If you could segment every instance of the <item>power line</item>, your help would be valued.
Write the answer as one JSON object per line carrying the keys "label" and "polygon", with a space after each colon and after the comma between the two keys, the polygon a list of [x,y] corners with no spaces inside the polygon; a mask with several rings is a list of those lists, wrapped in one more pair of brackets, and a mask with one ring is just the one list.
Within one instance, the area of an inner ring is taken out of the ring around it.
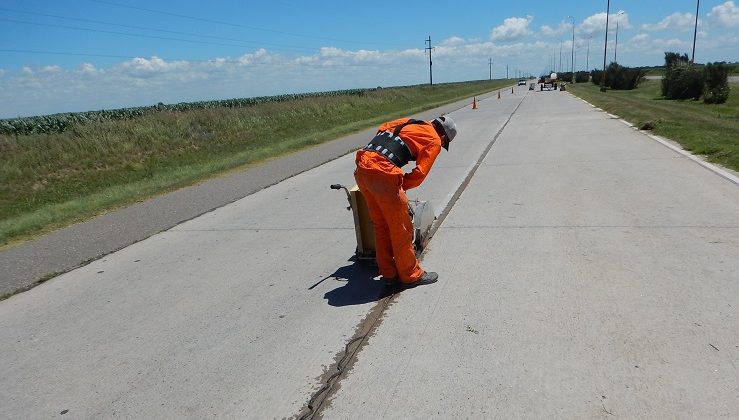
{"label": "power line", "polygon": [[[75,21],[114,26],[119,27],[144,30],[188,36],[214,39],[247,43],[251,43],[261,45],[268,45],[280,47],[287,47],[300,50],[315,51],[317,48],[312,48],[297,46],[264,42],[259,42],[241,39],[222,37],[185,32],[175,31],[148,27],[142,26],[122,24],[97,20],[80,18],[50,14],[33,12],[4,8],[0,8],[0,11],[6,11],[14,13],[24,14],[70,20]],[[35,24],[42,25],[42,23],[32,23]],[[85,29],[89,31],[94,29]]]}
{"label": "power line", "polygon": [[133,59],[138,57],[119,55],[102,54],[88,53],[61,52],[51,51],[30,50],[18,49],[0,49],[0,52],[13,53],[33,54],[50,55],[77,56],[97,57],[108,58],[118,58]]}
{"label": "power line", "polygon": [[255,46],[244,45],[248,42],[259,47],[260,43],[244,41],[244,44],[231,44],[208,41],[179,38],[151,35],[140,34],[116,31],[78,27],[58,24],[44,23],[24,21],[4,18],[0,18],[0,21],[30,25],[49,27],[89,32],[128,36],[144,38],[193,43],[200,44],[247,48],[251,48]]}
{"label": "power line", "polygon": [[431,39],[430,34],[428,38],[425,42],[428,43],[428,47],[425,48],[425,50],[428,50],[429,56],[429,69],[430,81],[430,85],[433,85],[432,68],[432,52],[433,48],[431,43]]}
{"label": "power line", "polygon": [[[0,49],[0,52],[29,54],[50,55],[73,56],[112,58],[135,59],[144,57],[138,56],[116,55],[92,53],[85,53],[61,51],[31,50],[21,49]],[[229,63],[238,63],[247,66],[284,66],[285,62],[276,63],[254,62],[245,63],[241,60],[227,59],[209,59],[207,60],[197,59],[164,57],[157,57],[166,61],[184,61],[196,63],[222,62]],[[296,64],[306,67],[322,68],[327,67],[378,67],[387,65],[382,63],[374,64],[352,64],[348,63],[340,64],[334,64],[326,63],[316,64],[306,63],[302,61]]]}
{"label": "power line", "polygon": [[374,45],[373,43],[350,41],[333,38],[323,37],[311,35],[294,33],[240,24],[192,16],[160,10],[146,8],[102,0],[90,0],[91,2],[147,12],[203,22],[242,28],[279,34],[303,38],[307,38],[354,44],[367,44]]}

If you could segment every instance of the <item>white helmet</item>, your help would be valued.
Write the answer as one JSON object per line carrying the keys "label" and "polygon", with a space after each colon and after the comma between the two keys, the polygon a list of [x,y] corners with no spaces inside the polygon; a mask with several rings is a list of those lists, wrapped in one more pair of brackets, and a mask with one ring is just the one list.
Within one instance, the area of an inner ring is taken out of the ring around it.
{"label": "white helmet", "polygon": [[433,124],[441,128],[445,134],[444,138],[442,138],[442,147],[448,151],[449,144],[454,138],[457,134],[457,130],[456,125],[452,118],[448,116],[441,116],[433,119]]}

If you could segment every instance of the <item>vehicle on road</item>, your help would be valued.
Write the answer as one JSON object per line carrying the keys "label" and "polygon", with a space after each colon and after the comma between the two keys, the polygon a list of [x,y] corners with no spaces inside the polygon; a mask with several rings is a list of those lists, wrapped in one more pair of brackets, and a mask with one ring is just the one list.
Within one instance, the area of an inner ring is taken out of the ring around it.
{"label": "vehicle on road", "polygon": [[520,79],[518,82],[518,86],[525,86],[526,84],[526,80],[524,79]]}
{"label": "vehicle on road", "polygon": [[544,75],[539,78],[540,89],[541,91],[546,90],[557,90],[558,86],[558,78],[557,73],[553,72],[548,76]]}

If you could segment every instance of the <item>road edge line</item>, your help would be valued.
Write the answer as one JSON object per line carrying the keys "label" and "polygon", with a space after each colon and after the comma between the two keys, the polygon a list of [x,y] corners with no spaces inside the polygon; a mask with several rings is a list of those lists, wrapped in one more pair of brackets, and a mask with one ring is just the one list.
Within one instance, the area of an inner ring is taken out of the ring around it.
{"label": "road edge line", "polygon": [[645,130],[641,130],[618,115],[612,114],[598,107],[582,98],[570,93],[574,97],[579,99],[590,105],[597,110],[604,113],[612,119],[616,119],[643,135],[655,141],[685,157],[725,179],[739,186],[739,176],[732,174],[729,169],[707,161],[701,157],[690,152],[681,147],[675,145],[676,141],[646,132]]}

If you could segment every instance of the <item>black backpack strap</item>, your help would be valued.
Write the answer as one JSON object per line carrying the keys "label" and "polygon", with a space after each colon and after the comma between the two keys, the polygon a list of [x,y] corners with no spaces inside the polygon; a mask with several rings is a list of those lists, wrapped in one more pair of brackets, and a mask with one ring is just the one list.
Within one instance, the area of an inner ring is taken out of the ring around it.
{"label": "black backpack strap", "polygon": [[410,119],[408,121],[395,127],[393,133],[393,135],[397,137],[402,129],[403,128],[408,125],[417,124],[427,124],[427,122],[422,120]]}
{"label": "black backpack strap", "polygon": [[415,158],[407,144],[399,136],[400,132],[405,126],[413,124],[428,124],[424,121],[411,119],[404,123],[394,127],[393,132],[387,131],[378,131],[377,135],[364,147],[364,150],[370,150],[381,154],[397,166],[402,167]]}
{"label": "black backpack strap", "polygon": [[397,166],[401,167],[408,163],[409,161],[414,159],[410,150],[406,144],[402,140],[399,136],[394,136],[390,131],[384,131],[377,134],[364,148],[364,150],[370,150],[381,154]]}

